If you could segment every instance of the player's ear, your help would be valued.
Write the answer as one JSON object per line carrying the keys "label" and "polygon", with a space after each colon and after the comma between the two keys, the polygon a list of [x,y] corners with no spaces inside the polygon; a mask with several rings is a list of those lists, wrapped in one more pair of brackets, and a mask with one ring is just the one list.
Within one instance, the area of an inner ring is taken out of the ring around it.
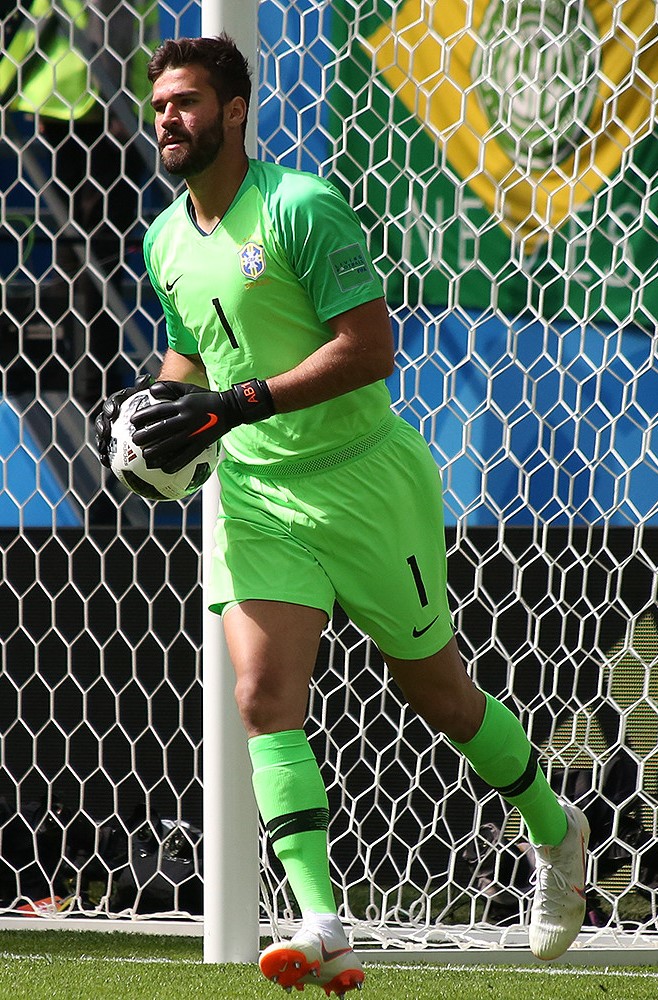
{"label": "player's ear", "polygon": [[224,105],[224,125],[228,127],[239,128],[241,129],[247,117],[247,105],[245,99],[239,96],[237,96]]}

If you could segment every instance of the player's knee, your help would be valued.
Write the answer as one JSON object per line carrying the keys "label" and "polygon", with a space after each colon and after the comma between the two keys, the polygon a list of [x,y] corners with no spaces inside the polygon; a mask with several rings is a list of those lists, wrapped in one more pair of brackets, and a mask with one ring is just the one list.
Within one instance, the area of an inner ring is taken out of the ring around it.
{"label": "player's knee", "polygon": [[450,683],[439,674],[422,680],[416,677],[410,682],[404,677],[398,681],[405,697],[412,709],[436,732],[442,733],[457,742],[466,742],[474,736],[480,726],[484,712],[485,699],[483,693],[465,676],[459,679],[459,683]]}
{"label": "player's knee", "polygon": [[305,714],[306,699],[293,690],[288,692],[284,685],[275,684],[260,676],[252,676],[248,674],[237,680],[235,691],[235,699],[244,728],[249,736],[302,728]]}
{"label": "player's knee", "polygon": [[267,723],[268,708],[266,703],[270,700],[265,698],[261,686],[248,676],[238,679],[235,688],[235,698],[239,713],[246,731],[250,735],[262,731],[262,726]]}
{"label": "player's knee", "polygon": [[468,742],[480,727],[484,713],[485,698],[481,690],[475,685],[467,672],[455,641],[451,640],[448,645],[427,659],[409,662],[388,658],[388,663],[396,681],[410,705],[428,724],[434,731],[442,733],[455,742]]}

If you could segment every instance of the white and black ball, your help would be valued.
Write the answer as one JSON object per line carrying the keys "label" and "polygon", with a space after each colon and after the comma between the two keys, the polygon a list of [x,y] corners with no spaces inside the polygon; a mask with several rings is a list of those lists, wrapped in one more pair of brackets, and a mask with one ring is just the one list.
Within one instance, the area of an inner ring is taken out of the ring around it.
{"label": "white and black ball", "polygon": [[198,491],[214,472],[219,462],[220,442],[215,443],[177,473],[167,473],[158,468],[147,468],[140,448],[133,440],[134,429],[130,417],[139,409],[156,403],[149,390],[145,389],[131,395],[125,400],[112,424],[109,451],[111,470],[127,489],[146,499],[155,501],[182,500]]}

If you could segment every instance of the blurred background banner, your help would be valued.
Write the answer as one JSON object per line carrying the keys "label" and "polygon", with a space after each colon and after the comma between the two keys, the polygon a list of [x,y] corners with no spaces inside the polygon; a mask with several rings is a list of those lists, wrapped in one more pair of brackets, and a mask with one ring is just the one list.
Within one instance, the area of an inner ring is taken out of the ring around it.
{"label": "blurred background banner", "polygon": [[[390,383],[396,408],[425,433],[444,477],[448,525],[524,524],[658,523],[655,428],[658,391],[653,334],[657,309],[658,149],[654,134],[658,51],[654,4],[590,1],[577,7],[547,0],[446,4],[345,0],[321,7],[306,0],[263,0],[259,6],[259,155],[330,177],[344,192],[364,223],[386,289],[398,342],[398,370]],[[0,524],[50,524],[52,508],[59,527],[84,523],[86,505],[97,524],[115,515],[101,494],[94,449],[80,448],[102,394],[132,380],[137,370],[157,370],[165,332],[143,271],[141,240],[145,226],[173,195],[169,180],[157,171],[143,67],[157,38],[200,31],[195,4],[126,4],[56,5],[40,0],[5,18],[6,52],[0,62],[0,91],[5,90],[5,142],[0,144],[0,178],[6,221],[0,229],[0,273],[7,286],[0,331],[0,363],[5,373],[2,451],[9,487],[0,499]],[[41,49],[55,53],[55,96],[43,90],[48,65],[36,50],[37,22]],[[68,71],[75,67],[78,97],[66,122]],[[133,524],[145,520],[139,501],[126,497],[121,506]],[[156,520],[171,523],[170,510],[154,510]],[[69,50],[70,32],[82,51]]]}
{"label": "blurred background banner", "polygon": [[367,226],[400,331],[400,366],[393,388],[403,414],[426,433],[444,475],[448,524],[467,518],[469,525],[524,524],[656,523],[658,472],[654,445],[657,383],[653,335],[658,307],[658,146],[654,135],[657,34],[654,5],[589,0],[582,4],[480,0],[468,5],[339,1],[333,6],[332,33],[344,57],[336,61],[326,121],[333,140],[332,177],[349,192]]}
{"label": "blurred background banner", "polygon": [[[340,60],[331,104],[338,113],[332,122],[340,148],[337,169],[355,182],[361,173],[364,199],[373,218],[388,219],[386,241],[390,260],[388,294],[393,301],[408,301],[410,284],[426,304],[448,304],[451,283],[457,276],[462,307],[487,308],[492,301],[491,278],[496,274],[495,305],[513,315],[525,304],[546,319],[588,317],[590,321],[632,322],[652,331],[658,304],[658,236],[656,229],[658,147],[653,137],[656,46],[655,6],[639,0],[618,5],[605,0],[592,0],[576,5],[560,2],[477,0],[468,4],[384,2],[358,4],[360,35],[349,47],[349,58]],[[338,0],[334,25],[339,46],[349,37],[354,3]],[[354,102],[352,95],[364,95],[374,73],[378,80],[370,107]],[[385,134],[380,126],[391,114],[396,127]]]}

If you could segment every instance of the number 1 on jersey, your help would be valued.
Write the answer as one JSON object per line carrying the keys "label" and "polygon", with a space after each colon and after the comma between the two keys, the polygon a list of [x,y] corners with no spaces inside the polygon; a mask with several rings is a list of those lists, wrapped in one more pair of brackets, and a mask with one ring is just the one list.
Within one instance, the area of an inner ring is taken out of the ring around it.
{"label": "number 1 on jersey", "polygon": [[237,340],[230,324],[224,312],[219,299],[216,297],[212,299],[212,303],[219,318],[223,328],[233,349],[238,349],[239,347]]}

